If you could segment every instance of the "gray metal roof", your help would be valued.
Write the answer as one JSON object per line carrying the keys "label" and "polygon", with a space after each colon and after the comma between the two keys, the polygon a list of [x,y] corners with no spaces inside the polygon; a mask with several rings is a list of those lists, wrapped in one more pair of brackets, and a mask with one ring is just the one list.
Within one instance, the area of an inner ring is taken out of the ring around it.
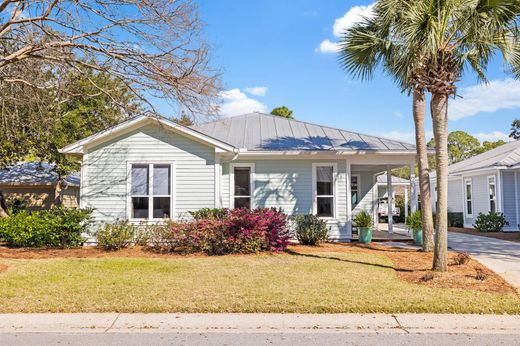
{"label": "gray metal roof", "polygon": [[[0,170],[0,185],[52,185],[58,182],[59,176],[54,170],[56,165],[45,162],[20,162],[10,167]],[[63,179],[68,186],[79,186],[80,184],[79,172],[75,172],[68,175]]]}
{"label": "gray metal roof", "polygon": [[277,116],[255,112],[248,114],[226,118],[194,126],[191,128],[238,148],[244,148],[250,151],[350,151],[368,150],[381,151],[415,151],[415,146],[411,144],[394,140],[344,130]]}
{"label": "gray metal roof", "polygon": [[[410,182],[410,180],[395,176],[392,176],[392,184],[409,184]],[[387,184],[387,174],[382,174],[377,176],[377,183],[382,184]]]}
{"label": "gray metal roof", "polygon": [[453,164],[449,166],[449,174],[455,174],[478,169],[492,168],[498,166],[504,166],[508,167],[520,164],[520,141],[516,141],[508,143],[501,146],[463,161]]}

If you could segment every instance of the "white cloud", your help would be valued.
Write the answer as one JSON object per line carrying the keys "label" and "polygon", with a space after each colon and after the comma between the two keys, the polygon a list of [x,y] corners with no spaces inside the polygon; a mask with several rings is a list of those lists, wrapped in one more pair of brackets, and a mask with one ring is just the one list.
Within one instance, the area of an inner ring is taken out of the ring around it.
{"label": "white cloud", "polygon": [[265,96],[268,90],[268,88],[266,87],[257,86],[255,87],[245,88],[245,91],[252,95],[259,96]]}
{"label": "white cloud", "polygon": [[267,112],[267,106],[263,103],[259,101],[249,97],[239,89],[235,88],[230,90],[224,91],[220,94],[223,102],[220,106],[220,110],[219,113],[224,116],[231,116],[244,114],[256,111],[261,112]]}
{"label": "white cloud", "polygon": [[503,80],[495,80],[491,81],[487,84],[477,85],[459,89],[458,94],[463,98],[457,98],[450,103],[449,114],[450,120],[456,120],[475,115],[479,113],[488,113],[495,112],[502,109],[511,109],[520,108],[520,81],[509,79]]}
{"label": "white cloud", "polygon": [[338,52],[339,48],[339,47],[338,43],[330,41],[331,40],[327,39],[323,41],[322,41],[319,46],[315,50],[316,52],[327,53],[334,53]]}
{"label": "white cloud", "polygon": [[[365,6],[355,6],[349,9],[342,17],[335,19],[333,27],[333,35],[337,38],[341,37],[343,33],[357,23],[361,22],[365,18],[369,18],[373,16],[373,8],[375,4],[375,3]],[[325,53],[333,53],[337,52],[338,48],[338,44],[328,39],[326,39],[321,42],[319,46],[315,51]]]}
{"label": "white cloud", "polygon": [[490,133],[481,133],[473,134],[471,135],[475,137],[480,141],[482,142],[487,141],[492,141],[503,140],[507,142],[511,140],[506,133],[499,131],[494,131]]}

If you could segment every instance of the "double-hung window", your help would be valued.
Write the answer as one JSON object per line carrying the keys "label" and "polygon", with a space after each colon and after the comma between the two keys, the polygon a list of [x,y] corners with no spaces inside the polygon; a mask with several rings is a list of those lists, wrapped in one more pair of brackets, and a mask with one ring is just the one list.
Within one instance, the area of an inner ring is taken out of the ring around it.
{"label": "double-hung window", "polygon": [[489,204],[489,208],[490,212],[496,212],[496,187],[495,176],[489,176],[488,179],[488,184]]}
{"label": "double-hung window", "polygon": [[465,182],[465,194],[466,210],[466,214],[470,216],[473,215],[472,193],[472,183],[471,179],[466,179]]}
{"label": "double-hung window", "polygon": [[130,219],[160,219],[171,218],[172,194],[172,164],[131,164],[130,168],[131,172],[130,177]]}
{"label": "double-hung window", "polygon": [[336,167],[332,164],[315,164],[313,173],[314,177],[314,211],[318,217],[331,218],[335,218],[335,185]]}
{"label": "double-hung window", "polygon": [[231,166],[232,172],[232,192],[232,208],[245,208],[250,209],[254,208],[253,203],[253,198],[254,184],[253,180],[254,172],[254,164],[237,164]]}

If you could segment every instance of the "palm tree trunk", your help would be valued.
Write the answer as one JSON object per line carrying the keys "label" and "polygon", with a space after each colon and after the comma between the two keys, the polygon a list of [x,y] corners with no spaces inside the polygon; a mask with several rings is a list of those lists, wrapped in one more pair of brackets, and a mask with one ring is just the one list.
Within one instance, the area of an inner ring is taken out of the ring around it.
{"label": "palm tree trunk", "polygon": [[3,194],[1,190],[0,193],[0,218],[4,218],[8,217],[7,210],[7,206],[4,195]]}
{"label": "palm tree trunk", "polygon": [[433,270],[444,272],[448,270],[447,263],[447,218],[448,176],[448,120],[447,116],[448,112],[448,96],[444,94],[432,94],[431,109],[436,149],[436,156],[437,166],[436,170],[437,176],[437,199],[436,222],[435,243],[433,265]]}
{"label": "palm tree trunk", "polygon": [[423,228],[423,252],[433,252],[434,248],[434,240],[433,238],[434,230],[431,201],[430,189],[429,165],[428,161],[426,140],[424,124],[426,103],[424,93],[418,90],[414,90],[413,95],[413,115],[415,127],[415,135],[417,155],[418,169],[419,184],[421,204],[421,212]]}

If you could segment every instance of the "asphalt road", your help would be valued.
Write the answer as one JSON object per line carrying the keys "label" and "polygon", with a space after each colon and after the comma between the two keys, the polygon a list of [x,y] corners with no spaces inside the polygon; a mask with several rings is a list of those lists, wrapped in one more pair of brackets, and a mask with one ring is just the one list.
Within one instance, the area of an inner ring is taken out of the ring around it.
{"label": "asphalt road", "polygon": [[437,346],[448,345],[469,345],[473,346],[488,345],[520,345],[519,335],[497,334],[445,334],[439,333],[417,334],[387,333],[377,334],[373,333],[311,332],[284,333],[224,333],[213,332],[209,333],[0,333],[0,345],[4,346],[13,345],[29,345],[33,346],[42,345],[105,345],[109,346],[120,345],[126,346],[141,345],[236,345],[244,346],[255,345],[296,345],[300,346],[311,345],[382,345],[386,346],[397,345],[419,345],[424,346],[433,345]]}

